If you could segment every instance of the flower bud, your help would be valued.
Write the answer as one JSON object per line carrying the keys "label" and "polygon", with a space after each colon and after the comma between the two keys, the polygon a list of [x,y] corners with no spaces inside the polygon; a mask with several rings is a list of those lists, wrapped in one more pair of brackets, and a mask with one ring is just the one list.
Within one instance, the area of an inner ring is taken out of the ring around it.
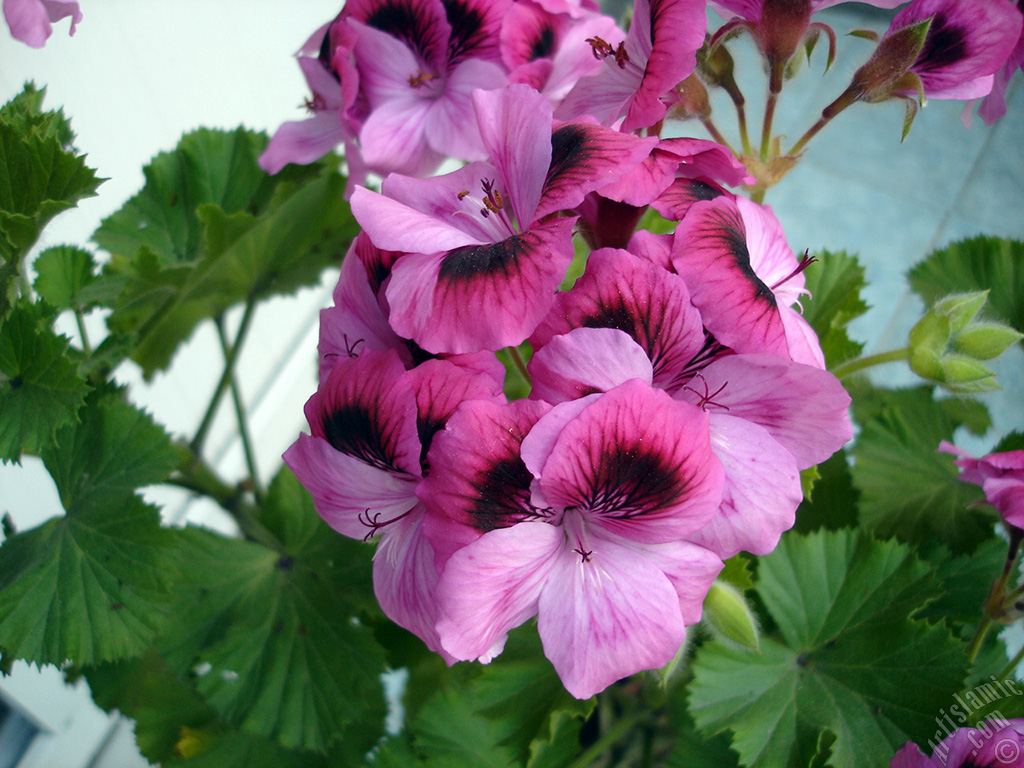
{"label": "flower bud", "polygon": [[972,394],[999,389],[994,372],[982,363],[966,356],[949,354],[944,356],[941,361],[942,369],[942,375],[941,382],[947,386],[953,392],[961,394]]}
{"label": "flower bud", "polygon": [[943,298],[935,304],[934,310],[937,314],[947,317],[950,322],[951,332],[956,333],[963,330],[975,317],[988,298],[988,290],[969,293],[952,294]]}
{"label": "flower bud", "polygon": [[1024,335],[1009,327],[996,323],[975,323],[953,337],[953,348],[965,355],[978,360],[990,360],[999,356],[1014,343],[1020,340]]}
{"label": "flower bud", "polygon": [[740,590],[728,583],[718,580],[713,583],[705,599],[703,606],[704,623],[717,634],[736,644],[755,650],[759,648],[759,632],[756,619]]}
{"label": "flower bud", "polygon": [[883,38],[868,61],[856,71],[850,85],[837,102],[843,101],[842,109],[855,101],[877,102],[889,98],[892,94],[908,90],[911,85],[922,94],[919,81],[915,84],[907,76],[914,76],[910,69],[920,55],[931,23],[931,18],[903,28]]}

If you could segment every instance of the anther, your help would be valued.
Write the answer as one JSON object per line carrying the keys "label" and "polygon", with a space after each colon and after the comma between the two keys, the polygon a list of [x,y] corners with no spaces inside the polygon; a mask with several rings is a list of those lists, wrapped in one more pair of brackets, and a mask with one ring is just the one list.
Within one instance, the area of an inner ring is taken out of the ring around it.
{"label": "anther", "polygon": [[408,81],[410,86],[414,88],[418,88],[437,77],[437,74],[431,73],[418,72],[417,74],[410,76]]}
{"label": "anther", "polygon": [[702,410],[706,411],[708,405],[710,405],[721,408],[727,411],[731,409],[721,403],[716,403],[712,400],[723,391],[728,385],[727,381],[722,384],[714,393],[709,392],[709,386],[704,376],[698,372],[694,378],[700,378],[703,384],[704,393],[702,394],[688,385],[683,387],[683,389],[691,392],[698,396],[699,400],[697,404]]}
{"label": "anther", "polygon": [[773,291],[803,271],[812,264],[819,260],[815,257],[809,255],[809,251],[806,251],[795,269],[785,277],[774,284],[770,289]]}
{"label": "anther", "polygon": [[593,552],[589,550],[585,550],[581,547],[574,549],[573,551],[581,556],[581,562],[586,563],[590,562]]}

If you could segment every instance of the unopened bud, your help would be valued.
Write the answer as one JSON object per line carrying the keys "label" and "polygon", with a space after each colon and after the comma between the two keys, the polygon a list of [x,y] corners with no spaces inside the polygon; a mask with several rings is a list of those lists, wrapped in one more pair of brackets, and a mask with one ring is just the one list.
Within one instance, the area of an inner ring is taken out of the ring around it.
{"label": "unopened bud", "polygon": [[986,290],[974,292],[948,295],[936,303],[934,307],[935,312],[949,319],[951,331],[955,333],[962,331],[975,317],[986,301],[989,292]]}
{"label": "unopened bud", "polygon": [[946,347],[952,335],[949,319],[933,310],[924,315],[921,319],[911,330],[909,336],[910,345],[915,352],[919,350],[929,350],[939,355]]}
{"label": "unopened bud", "polygon": [[855,93],[857,100],[873,102],[887,99],[892,93],[904,91],[907,86],[906,78],[912,65],[916,62],[923,48],[927,34],[931,24],[930,18],[916,24],[905,27],[884,37],[870,58],[854,75],[849,90]]}
{"label": "unopened bud", "polygon": [[942,371],[941,381],[952,391],[961,394],[972,394],[999,389],[994,372],[982,363],[968,357],[960,355],[946,355],[941,359]]}
{"label": "unopened bud", "polygon": [[998,323],[975,323],[953,336],[953,348],[965,355],[978,360],[990,360],[999,356],[1013,344],[1021,339],[1024,335],[1009,327]]}
{"label": "unopened bud", "polygon": [[736,644],[755,650],[759,649],[759,632],[757,622],[741,591],[726,582],[716,581],[709,590],[703,605],[703,614],[705,622],[716,634]]}
{"label": "unopened bud", "polygon": [[705,119],[711,115],[711,106],[707,90],[696,74],[691,74],[676,86],[675,90],[676,102],[671,106],[670,116],[678,119],[697,118]]}

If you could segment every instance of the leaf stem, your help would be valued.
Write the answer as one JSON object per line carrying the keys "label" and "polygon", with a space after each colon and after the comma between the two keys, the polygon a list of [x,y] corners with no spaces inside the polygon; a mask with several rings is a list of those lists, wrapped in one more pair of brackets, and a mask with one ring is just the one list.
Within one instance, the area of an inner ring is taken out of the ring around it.
{"label": "leaf stem", "polygon": [[567,768],[585,768],[590,765],[631,730],[636,727],[642,718],[641,712],[633,711],[616,720],[609,729],[604,732],[596,741],[570,764]]}
{"label": "leaf stem", "polygon": [[[257,504],[262,504],[263,494],[259,479],[246,412],[237,381],[232,371],[229,381],[229,385],[234,406],[239,433],[252,486],[252,491]],[[225,330],[222,316],[216,316],[215,324],[226,362],[231,357],[233,350],[238,348],[229,345]]]}
{"label": "leaf stem", "polygon": [[911,352],[909,347],[866,356],[840,364],[830,371],[837,379],[842,379],[862,370],[881,364],[909,359]]}
{"label": "leaf stem", "polygon": [[244,311],[234,343],[229,351],[225,352],[225,364],[223,373],[215,389],[207,410],[195,435],[190,444],[191,449],[199,455],[221,399],[229,386],[233,376],[233,366],[248,329],[255,305],[254,299],[250,298],[246,303]]}
{"label": "leaf stem", "polygon": [[973,664],[977,657],[981,647],[993,623],[991,618],[985,615],[979,625],[968,647],[967,658],[969,664]]}
{"label": "leaf stem", "polygon": [[1024,658],[1024,645],[1022,647],[997,676],[997,680],[1003,680],[1013,674]]}
{"label": "leaf stem", "polygon": [[84,323],[84,319],[80,310],[76,307],[74,314],[78,330],[81,338],[82,350],[88,356],[92,356],[92,349]]}

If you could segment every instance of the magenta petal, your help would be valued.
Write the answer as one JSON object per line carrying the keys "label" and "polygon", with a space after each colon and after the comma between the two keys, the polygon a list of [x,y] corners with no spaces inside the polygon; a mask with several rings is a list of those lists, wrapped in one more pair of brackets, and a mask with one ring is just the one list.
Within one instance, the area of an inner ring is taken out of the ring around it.
{"label": "magenta petal", "polygon": [[[541,464],[540,486],[547,504],[556,509],[580,511],[592,525],[636,541],[654,543],[680,539],[703,526],[715,513],[721,501],[722,469],[710,448],[707,414],[695,406],[682,407],[664,392],[634,379],[604,394],[558,405],[538,422],[523,444],[523,459],[535,474]],[[565,408],[575,414],[551,442],[549,424],[559,425]],[[551,449],[546,457],[537,455],[533,443]]]}
{"label": "magenta petal", "polygon": [[724,188],[704,180],[677,178],[651,203],[651,207],[668,220],[681,221],[685,216],[693,204],[703,200],[710,200],[721,195],[729,194]]}
{"label": "magenta petal", "polygon": [[838,380],[828,372],[809,366],[766,355],[736,355],[718,359],[702,370],[703,383],[690,380],[689,389],[676,395],[695,403],[702,393],[706,387],[711,392],[721,389],[713,398],[713,403],[727,409],[728,415],[748,420],[762,426],[796,458],[798,469],[805,469],[825,460],[852,438],[852,427],[848,413],[850,398]]}
{"label": "magenta petal", "polygon": [[384,613],[394,622],[420,637],[430,650],[441,654],[449,664],[455,660],[444,652],[435,626],[438,618],[436,590],[439,576],[432,547],[423,534],[422,527],[424,515],[421,507],[388,528],[378,545],[373,559],[373,577],[375,594]]}
{"label": "magenta petal", "polygon": [[446,563],[437,589],[441,615],[437,627],[442,645],[456,659],[489,661],[502,650],[509,631],[535,615],[542,588],[557,560],[565,548],[565,535],[558,527],[542,522],[526,522],[507,528],[493,530],[454,553]]}
{"label": "magenta petal", "polygon": [[431,103],[422,99],[405,97],[388,101],[370,113],[361,127],[359,137],[363,160],[369,168],[380,174],[399,173],[415,176],[424,176],[432,172],[444,160],[444,155],[429,146],[426,139],[426,115]]}
{"label": "magenta petal", "polygon": [[654,264],[617,249],[600,249],[591,254],[584,274],[568,292],[559,294],[554,308],[530,339],[534,347],[540,347],[556,334],[563,334],[575,327],[615,328],[629,334],[647,354],[653,365],[655,384],[666,387],[701,349],[705,339],[700,314],[690,301],[689,291],[681,278]]}
{"label": "magenta petal", "polygon": [[561,217],[497,243],[460,248],[446,253],[414,254],[401,258],[396,264],[386,294],[391,307],[391,324],[399,335],[411,338],[425,350],[435,353],[458,353],[497,349],[518,344],[528,337],[553,304],[556,289],[574,255],[570,231],[576,219]]}
{"label": "magenta petal", "polygon": [[650,545],[637,544],[623,539],[617,539],[622,546],[631,549],[657,566],[667,577],[678,595],[681,615],[684,625],[690,626],[700,621],[704,601],[711,586],[724,566],[720,557],[709,549],[688,541],[681,541]]}
{"label": "magenta petal", "polygon": [[750,421],[727,414],[715,412],[711,414],[711,444],[716,456],[722,463],[725,473],[722,508],[709,522],[689,539],[726,559],[743,550],[762,556],[774,550],[782,533],[792,527],[795,521],[795,511],[803,497],[799,472],[792,454],[775,440],[764,428]]}
{"label": "magenta petal", "polygon": [[317,513],[336,531],[351,538],[363,539],[376,533],[373,522],[382,523],[400,518],[416,505],[415,487],[419,478],[412,475],[396,473],[368,464],[334,449],[326,440],[302,434],[284,454],[284,460],[307,490],[312,494]]}
{"label": "magenta petal", "polygon": [[736,203],[732,198],[723,196],[707,201],[695,203],[677,228],[673,248],[673,265],[689,287],[694,305],[700,309],[704,324],[719,342],[739,352],[764,353],[788,357],[787,339],[775,295],[755,272],[747,240],[745,227]]}
{"label": "magenta petal", "polygon": [[389,0],[385,2],[378,0],[347,0],[344,10],[346,16],[363,23],[404,45],[407,49],[419,51],[427,64],[437,65],[443,62],[451,32],[451,26],[447,19],[444,6],[440,0]]}
{"label": "magenta petal", "polygon": [[635,378],[651,383],[653,375],[652,366],[644,350],[626,333],[617,329],[581,327],[553,338],[533,355],[529,365],[532,382],[531,397],[553,404],[612,389],[622,383]]}
{"label": "magenta petal", "polygon": [[664,572],[633,549],[621,545],[615,537],[591,536],[592,552],[588,560],[563,545],[539,596],[538,627],[545,652],[569,693],[580,699],[589,698],[619,679],[643,670],[662,667],[674,657],[686,638],[678,593]]}
{"label": "magenta petal", "polygon": [[430,472],[417,489],[417,494],[426,503],[429,513],[423,528],[434,545],[439,563],[443,564],[453,552],[491,530],[508,527],[536,515],[530,503],[530,488],[533,477],[520,458],[520,442],[549,406],[536,401],[521,400],[506,404],[484,401],[467,402],[451,417],[445,429],[435,436],[428,458]]}
{"label": "magenta petal", "polygon": [[338,114],[333,111],[318,113],[307,120],[286,122],[279,127],[259,159],[260,167],[270,174],[276,174],[286,165],[290,163],[303,165],[312,163],[344,142],[347,137],[347,132],[340,122]]}
{"label": "magenta petal", "polygon": [[442,155],[469,161],[485,159],[486,154],[479,130],[471,96],[477,89],[491,90],[500,88],[507,83],[507,76],[497,64],[477,59],[468,59],[459,64],[448,76],[444,93],[434,99],[426,114],[425,129],[427,141],[432,149]]}
{"label": "magenta petal", "polygon": [[481,136],[488,155],[498,172],[498,179],[507,197],[520,230],[524,230],[540,217],[538,210],[545,178],[551,159],[551,108],[546,98],[526,85],[511,85],[497,91],[478,92],[473,95]]}
{"label": "magenta petal", "polygon": [[655,137],[641,138],[611,130],[591,123],[575,122],[559,126],[551,135],[551,164],[544,184],[543,195],[535,215],[536,220],[556,211],[577,207],[587,194],[606,186],[631,170],[648,155],[657,142]]}

